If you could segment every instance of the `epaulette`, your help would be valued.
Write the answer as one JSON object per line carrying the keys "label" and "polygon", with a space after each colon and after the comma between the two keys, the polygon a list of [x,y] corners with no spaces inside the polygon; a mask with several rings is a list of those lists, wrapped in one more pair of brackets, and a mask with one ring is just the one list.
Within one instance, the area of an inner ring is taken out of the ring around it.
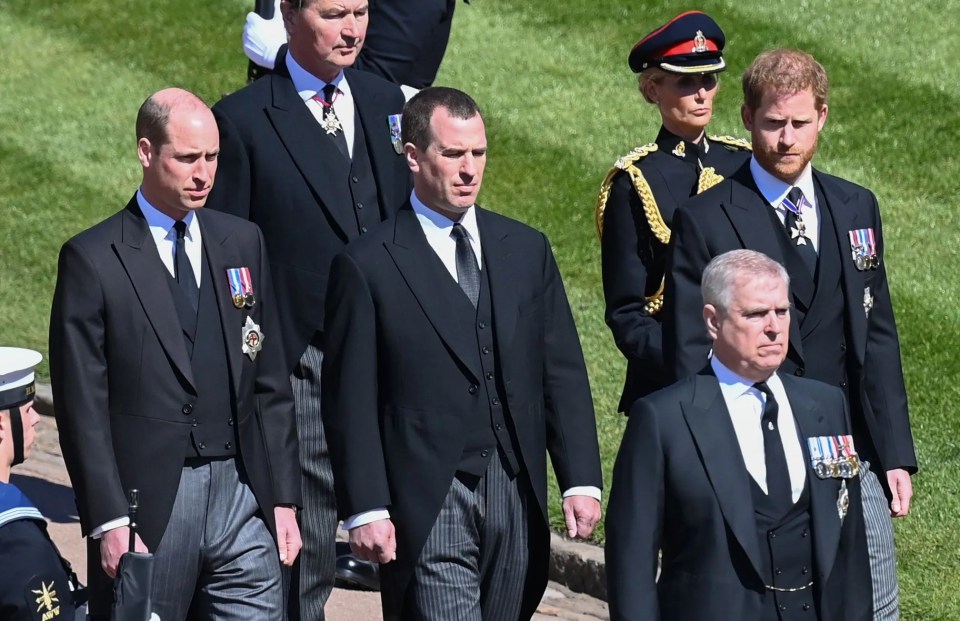
{"label": "epaulette", "polygon": [[[659,210],[656,206],[652,191],[636,164],[641,159],[658,150],[659,146],[655,143],[650,143],[646,145],[637,147],[629,153],[616,161],[613,168],[609,171],[602,182],[595,208],[595,223],[598,235],[602,237],[604,214],[613,182],[617,174],[621,172],[627,172],[630,176],[634,186],[641,198],[646,211],[647,196],[659,218]],[[667,233],[669,241],[669,230]]]}
{"label": "epaulette", "polygon": [[735,149],[732,150],[741,150],[752,151],[752,146],[750,141],[745,139],[727,135],[720,136],[714,135],[708,135],[707,137],[710,141],[719,143]]}

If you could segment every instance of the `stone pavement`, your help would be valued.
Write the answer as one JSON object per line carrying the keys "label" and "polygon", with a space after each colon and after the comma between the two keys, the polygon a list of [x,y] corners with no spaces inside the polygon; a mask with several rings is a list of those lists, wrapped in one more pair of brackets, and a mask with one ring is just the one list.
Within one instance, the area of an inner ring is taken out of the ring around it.
{"label": "stone pavement", "polygon": [[[55,420],[49,415],[43,417],[39,427],[37,441],[26,463],[14,468],[12,482],[27,494],[49,521],[49,531],[64,556],[70,560],[81,579],[85,582],[86,568],[85,545],[80,535],[80,527],[70,482],[61,457]],[[606,602],[570,590],[552,581],[533,620],[538,621],[591,621],[608,618]],[[381,621],[379,594],[341,589],[335,589],[326,607],[327,621]]]}

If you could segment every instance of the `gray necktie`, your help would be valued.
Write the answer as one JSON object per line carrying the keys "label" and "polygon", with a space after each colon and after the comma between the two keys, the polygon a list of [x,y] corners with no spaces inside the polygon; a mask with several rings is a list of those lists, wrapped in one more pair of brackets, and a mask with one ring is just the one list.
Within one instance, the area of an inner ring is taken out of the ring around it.
{"label": "gray necktie", "polygon": [[458,283],[475,308],[478,304],[480,285],[480,272],[476,256],[471,246],[467,232],[461,224],[455,223],[452,229],[451,236],[456,240],[456,266]]}

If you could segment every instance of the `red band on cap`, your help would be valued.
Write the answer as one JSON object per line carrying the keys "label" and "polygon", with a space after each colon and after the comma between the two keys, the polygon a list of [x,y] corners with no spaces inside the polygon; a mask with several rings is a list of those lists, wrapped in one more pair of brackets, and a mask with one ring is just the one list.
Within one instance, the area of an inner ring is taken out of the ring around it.
{"label": "red band on cap", "polygon": [[661,51],[653,56],[662,58],[680,55],[686,55],[695,53],[712,52],[718,51],[719,49],[715,42],[709,39],[704,39],[701,43],[703,44],[700,50],[697,49],[697,44],[696,40],[692,39]]}

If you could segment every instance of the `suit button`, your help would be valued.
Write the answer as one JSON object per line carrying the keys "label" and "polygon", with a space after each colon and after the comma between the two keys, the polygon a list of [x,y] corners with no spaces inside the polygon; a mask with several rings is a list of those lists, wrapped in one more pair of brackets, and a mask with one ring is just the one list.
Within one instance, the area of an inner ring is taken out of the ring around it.
{"label": "suit button", "polygon": [[780,568],[776,568],[775,571],[776,575],[782,575],[782,570]]}
{"label": "suit button", "polygon": [[776,532],[772,531],[768,531],[768,536],[771,540],[772,539],[776,538],[777,535]]}
{"label": "suit button", "polygon": [[796,376],[801,377],[804,375],[804,368],[801,367],[801,368],[796,369],[795,374]]}
{"label": "suit button", "polygon": [[485,329],[487,326],[487,324],[486,323],[481,321],[481,322],[478,323],[478,327],[481,329]]}
{"label": "suit button", "polygon": [[842,342],[840,346],[840,350],[841,352],[845,352],[847,348],[845,342]]}
{"label": "suit button", "polygon": [[363,228],[362,226],[360,230],[361,234],[365,234],[367,231],[368,230],[367,227],[364,226]]}
{"label": "suit button", "polygon": [[201,442],[198,446],[201,450],[205,449],[206,447],[205,443]]}
{"label": "suit button", "polygon": [[232,450],[232,443],[228,442],[226,444],[225,442],[224,448],[227,450]]}
{"label": "suit button", "polygon": [[479,388],[475,385],[471,385],[468,389],[468,392],[471,394],[476,394],[478,389]]}
{"label": "suit button", "polygon": [[801,574],[803,575],[807,575],[809,572],[808,568],[805,566],[803,566],[801,570]]}
{"label": "suit button", "polygon": [[229,426],[233,426],[234,424],[234,422],[232,418],[228,420],[228,424]]}
{"label": "suit button", "polygon": [[486,375],[486,379],[491,380],[495,379],[494,378],[494,374],[492,372],[488,372]]}
{"label": "suit button", "polygon": [[356,205],[357,209],[363,209],[363,204],[360,202],[359,201]]}
{"label": "suit button", "polygon": [[495,430],[499,431],[500,430],[502,429],[502,424],[500,423],[496,423],[495,426]]}
{"label": "suit button", "polygon": [[847,386],[847,382],[844,378],[844,380],[840,380],[839,385],[844,388]]}
{"label": "suit button", "polygon": [[807,529],[804,529],[802,532],[802,537],[804,537],[804,538],[808,536],[809,532]]}
{"label": "suit button", "polygon": [[481,350],[484,355],[485,353],[485,355],[490,353],[490,351],[489,347],[485,346],[481,348]]}
{"label": "suit button", "polygon": [[810,604],[806,603],[805,602],[802,606],[802,610],[804,611],[808,611],[810,608]]}
{"label": "suit button", "polygon": [[498,398],[494,398],[491,403],[493,404],[491,405],[497,406],[501,403],[500,402]]}
{"label": "suit button", "polygon": [[487,457],[489,454],[489,450],[488,450],[485,449],[481,451],[481,457]]}
{"label": "suit button", "polygon": [[183,405],[181,411],[184,415],[189,415],[192,413],[193,409],[193,404],[187,404]]}
{"label": "suit button", "polygon": [[192,423],[192,427],[194,427],[194,428],[198,426],[198,423],[195,419]]}
{"label": "suit button", "polygon": [[353,183],[358,183],[359,181],[358,177],[356,176],[352,176],[351,179]]}
{"label": "suit button", "polygon": [[778,606],[780,611],[785,611],[787,610],[787,606],[785,604],[781,604]]}

